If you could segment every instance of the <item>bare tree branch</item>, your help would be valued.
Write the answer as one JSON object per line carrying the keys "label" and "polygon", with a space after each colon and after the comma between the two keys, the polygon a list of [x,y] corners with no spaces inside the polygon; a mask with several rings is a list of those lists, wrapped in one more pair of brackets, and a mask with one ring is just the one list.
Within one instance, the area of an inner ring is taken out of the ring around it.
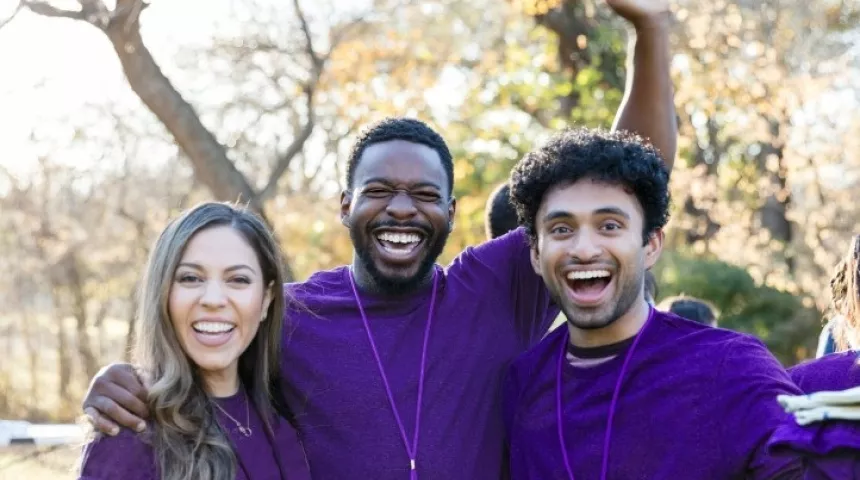
{"label": "bare tree branch", "polygon": [[323,62],[314,49],[312,37],[308,23],[300,5],[299,0],[293,0],[294,7],[296,11],[296,15],[300,23],[302,32],[305,38],[306,44],[306,50],[312,62],[314,72],[318,74],[322,69],[322,64]]}
{"label": "bare tree branch", "polygon": [[24,0],[21,0],[13,11],[11,15],[7,18],[1,21],[0,22],[0,30],[6,25],[12,21],[24,7]]}
{"label": "bare tree branch", "polygon": [[286,171],[294,158],[302,149],[305,143],[312,133],[315,125],[313,110],[313,96],[312,89],[308,88],[306,92],[308,111],[308,118],[302,130],[296,135],[291,143],[284,153],[280,155],[274,168],[269,177],[269,181],[259,195],[262,202],[271,196],[277,188],[277,184],[279,180]]}
{"label": "bare tree branch", "polygon": [[32,12],[46,17],[67,18],[76,20],[87,21],[87,14],[82,10],[77,11],[71,10],[66,10],[55,7],[47,2],[30,0],[22,0],[22,5],[26,7]]}

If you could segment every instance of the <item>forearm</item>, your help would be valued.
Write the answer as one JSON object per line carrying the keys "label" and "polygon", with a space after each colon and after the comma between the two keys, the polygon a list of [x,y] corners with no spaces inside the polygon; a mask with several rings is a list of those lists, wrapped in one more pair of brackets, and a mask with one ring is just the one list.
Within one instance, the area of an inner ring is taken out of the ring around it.
{"label": "forearm", "polygon": [[641,22],[634,27],[635,33],[631,39],[628,57],[628,69],[625,94],[613,125],[613,130],[625,130],[634,132],[647,139],[661,154],[670,171],[673,165],[677,144],[677,124],[674,103],[674,90],[670,75],[669,29],[670,19],[669,13],[665,13],[647,21]]}

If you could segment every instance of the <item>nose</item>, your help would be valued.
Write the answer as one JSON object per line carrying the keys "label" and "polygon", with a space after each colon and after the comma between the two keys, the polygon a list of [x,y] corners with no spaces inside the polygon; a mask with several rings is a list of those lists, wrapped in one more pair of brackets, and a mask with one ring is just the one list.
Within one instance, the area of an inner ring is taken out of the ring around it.
{"label": "nose", "polygon": [[203,294],[200,300],[201,305],[207,308],[219,308],[226,305],[226,295],[222,284],[218,281],[213,281],[211,280],[206,282]]}
{"label": "nose", "polygon": [[386,211],[393,218],[402,220],[411,218],[417,214],[417,209],[411,197],[408,192],[396,191],[393,195],[387,206]]}
{"label": "nose", "polygon": [[568,252],[571,257],[581,263],[589,263],[598,259],[602,252],[602,248],[599,243],[597,233],[589,229],[581,228],[572,238],[569,244],[569,248]]}

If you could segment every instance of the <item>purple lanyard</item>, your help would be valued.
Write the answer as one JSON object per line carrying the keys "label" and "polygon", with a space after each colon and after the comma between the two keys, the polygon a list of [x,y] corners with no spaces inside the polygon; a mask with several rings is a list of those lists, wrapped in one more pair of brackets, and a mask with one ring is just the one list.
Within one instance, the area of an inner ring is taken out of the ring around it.
{"label": "purple lanyard", "polygon": [[[610,404],[604,440],[600,480],[607,480],[609,449],[611,441],[611,434],[614,416],[624,376],[630,360],[637,345],[653,316],[654,308],[649,306],[649,314],[645,323],[633,342],[624,359],[615,387]],[[562,337],[561,347],[558,358],[557,371],[556,399],[557,421],[558,435],[564,464],[570,480],[575,480],[568,455],[563,430],[562,387],[562,369],[566,356],[567,344],[569,340],[569,332]]]}
{"label": "purple lanyard", "polygon": [[423,393],[425,371],[426,355],[428,346],[429,334],[433,316],[437,292],[438,276],[434,267],[431,300],[425,329],[420,368],[420,373],[416,406],[415,429],[412,445],[409,444],[404,426],[395,403],[394,398],[369,326],[369,323],[358,293],[351,270],[349,277],[353,293],[361,314],[363,323],[388,399],[401,435],[402,440],[410,460],[410,480],[417,480],[416,461],[419,435],[420,417]]}

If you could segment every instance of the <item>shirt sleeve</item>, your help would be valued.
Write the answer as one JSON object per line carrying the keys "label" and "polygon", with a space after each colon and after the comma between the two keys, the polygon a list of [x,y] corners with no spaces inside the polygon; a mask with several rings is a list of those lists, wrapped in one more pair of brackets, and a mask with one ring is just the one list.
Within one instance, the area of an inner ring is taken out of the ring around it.
{"label": "shirt sleeve", "polygon": [[798,425],[790,415],[770,438],[769,449],[774,455],[802,455],[804,466],[804,480],[838,480],[860,478],[860,458],[857,454],[860,449],[860,423],[844,421],[828,421],[805,426]]}
{"label": "shirt sleeve", "polygon": [[83,447],[79,480],[159,480],[152,447],[146,443],[141,435],[126,429],[121,429],[120,433],[113,437],[100,435]]}
{"label": "shirt sleeve", "polygon": [[718,375],[719,394],[726,409],[721,423],[723,430],[721,434],[723,452],[730,458],[745,458],[745,478],[753,480],[792,479],[802,477],[802,464],[799,456],[779,454],[769,451],[768,442],[775,431],[789,416],[776,401],[777,394],[800,394],[799,389],[792,383],[787,373],[761,342],[751,337],[743,336],[730,342],[726,347]]}
{"label": "shirt sleeve", "polygon": [[474,247],[467,248],[452,264],[451,269],[456,268],[470,283],[485,285],[499,293],[493,297],[508,303],[513,314],[513,326],[525,346],[532,346],[543,338],[559,311],[552,300],[542,278],[534,272],[530,258],[530,246],[524,228],[519,228],[507,234]]}

